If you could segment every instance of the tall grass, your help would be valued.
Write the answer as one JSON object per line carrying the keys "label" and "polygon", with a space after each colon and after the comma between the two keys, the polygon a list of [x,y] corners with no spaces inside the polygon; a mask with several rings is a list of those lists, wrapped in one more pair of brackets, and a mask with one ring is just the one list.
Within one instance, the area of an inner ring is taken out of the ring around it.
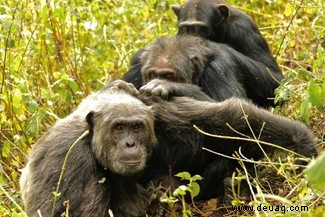
{"label": "tall grass", "polygon": [[[67,1],[52,1],[40,0],[30,1],[0,0],[0,132],[0,186],[0,216],[22,216],[18,184],[19,170],[24,166],[28,152],[37,139],[58,119],[64,117],[72,111],[84,96],[100,88],[105,81],[120,78],[127,69],[131,57],[135,51],[159,37],[167,35],[176,35],[176,19],[170,8],[170,4],[180,4],[181,2],[173,0],[165,0],[121,1],[117,0]],[[320,140],[324,141],[325,130],[324,123],[325,80],[324,65],[324,2],[319,0],[283,1],[269,1],[247,0],[240,2],[232,0],[228,1],[250,15],[256,20],[271,49],[287,78],[278,92],[278,99],[287,99],[287,105],[278,110],[282,114],[303,121],[311,127]],[[301,178],[291,174],[284,178],[289,183],[293,181],[298,182]],[[308,194],[302,189],[299,193]]]}

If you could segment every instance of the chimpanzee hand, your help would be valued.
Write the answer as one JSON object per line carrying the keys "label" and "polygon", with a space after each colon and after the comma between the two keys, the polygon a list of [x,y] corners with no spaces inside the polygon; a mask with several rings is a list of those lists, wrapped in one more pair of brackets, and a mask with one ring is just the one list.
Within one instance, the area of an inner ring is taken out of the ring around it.
{"label": "chimpanzee hand", "polygon": [[202,101],[213,101],[213,99],[212,99],[207,95],[196,85],[191,84],[187,83],[174,82],[166,80],[157,79],[153,79],[155,80],[152,80],[148,83],[140,88],[140,93],[146,93],[144,94],[159,96],[164,99],[169,99],[174,96],[180,96],[180,97],[184,96],[193,98]]}
{"label": "chimpanzee hand", "polygon": [[145,85],[140,88],[140,93],[145,93],[149,95],[153,95],[162,97],[164,99],[168,99],[168,98],[174,91],[174,89],[171,81],[162,80],[158,79],[154,79]]}
{"label": "chimpanzee hand", "polygon": [[136,96],[140,93],[139,92],[134,86],[132,83],[128,83],[122,80],[117,80],[110,82],[106,83],[104,87],[103,86],[103,90],[110,89],[123,90],[128,93],[134,96]]}

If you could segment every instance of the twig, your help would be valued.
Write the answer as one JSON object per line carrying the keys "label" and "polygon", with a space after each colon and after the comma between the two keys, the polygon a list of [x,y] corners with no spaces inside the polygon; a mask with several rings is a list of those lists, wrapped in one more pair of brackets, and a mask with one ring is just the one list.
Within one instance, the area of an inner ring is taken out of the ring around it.
{"label": "twig", "polygon": [[[216,138],[227,139],[233,140],[237,140],[253,142],[262,144],[277,148],[288,152],[304,158],[306,156],[304,156],[293,151],[277,145],[267,142],[253,139],[249,138],[236,137],[230,136],[226,136],[211,134],[204,131],[199,128],[195,125],[192,126],[196,129],[196,130],[204,135]],[[205,149],[205,150],[207,149],[203,148],[201,149]]]}
{"label": "twig", "polygon": [[3,187],[4,186],[0,185],[0,190],[5,194],[8,199],[9,197],[9,199],[19,210],[23,215],[27,217],[27,215],[21,207],[9,194]]}
{"label": "twig", "polygon": [[78,142],[89,134],[89,130],[86,130],[71,146],[68,150],[65,156],[65,158],[62,167],[59,179],[57,183],[57,185],[56,189],[54,193],[53,205],[52,210],[52,217],[54,217],[54,213],[58,196],[59,188],[63,177],[64,171],[65,173],[66,166],[69,156],[70,155],[72,150]]}
{"label": "twig", "polygon": [[302,4],[303,4],[304,0],[302,0],[298,6],[297,7],[295,13],[292,17],[285,31],[285,34],[284,34],[280,44],[279,48],[275,57],[276,60],[279,55],[280,51],[285,39],[290,27],[292,24],[294,19],[297,15],[299,10],[300,9]]}
{"label": "twig", "polygon": [[15,17],[17,10],[18,5],[20,1],[16,1],[18,2],[16,3],[12,18],[12,22],[10,24],[9,31],[8,29],[8,34],[6,38],[4,54],[3,63],[3,69],[2,82],[0,91],[1,95],[3,93],[4,85],[5,81],[6,81],[5,77],[6,73],[6,67],[7,53],[9,40],[11,36],[12,27],[14,23]]}

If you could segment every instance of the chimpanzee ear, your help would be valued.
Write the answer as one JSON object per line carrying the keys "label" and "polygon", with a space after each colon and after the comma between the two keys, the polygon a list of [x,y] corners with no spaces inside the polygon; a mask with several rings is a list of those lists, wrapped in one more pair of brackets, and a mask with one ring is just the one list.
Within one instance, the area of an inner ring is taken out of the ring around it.
{"label": "chimpanzee ear", "polygon": [[94,126],[94,119],[95,113],[96,112],[92,111],[88,113],[86,117],[86,120],[89,126],[89,129],[91,132]]}
{"label": "chimpanzee ear", "polygon": [[229,16],[229,9],[227,5],[223,4],[217,4],[216,8],[221,12],[225,19],[226,18]]}
{"label": "chimpanzee ear", "polygon": [[171,7],[177,17],[179,17],[180,9],[181,11],[181,6],[177,5],[172,5]]}

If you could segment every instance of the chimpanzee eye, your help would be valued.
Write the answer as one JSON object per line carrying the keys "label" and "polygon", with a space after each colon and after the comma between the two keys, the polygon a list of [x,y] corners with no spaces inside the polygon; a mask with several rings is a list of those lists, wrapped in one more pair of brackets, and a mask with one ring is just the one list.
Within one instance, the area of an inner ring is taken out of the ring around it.
{"label": "chimpanzee eye", "polygon": [[173,78],[173,75],[171,74],[166,74],[164,77],[165,80],[171,81],[175,80]]}
{"label": "chimpanzee eye", "polygon": [[135,131],[139,131],[142,127],[142,123],[138,122],[136,122],[132,124],[132,129]]}
{"label": "chimpanzee eye", "polygon": [[114,128],[115,131],[122,131],[123,129],[123,125],[119,123],[115,125]]}
{"label": "chimpanzee eye", "polygon": [[153,80],[153,79],[157,78],[157,74],[156,73],[152,71],[153,72],[149,72],[149,80]]}

